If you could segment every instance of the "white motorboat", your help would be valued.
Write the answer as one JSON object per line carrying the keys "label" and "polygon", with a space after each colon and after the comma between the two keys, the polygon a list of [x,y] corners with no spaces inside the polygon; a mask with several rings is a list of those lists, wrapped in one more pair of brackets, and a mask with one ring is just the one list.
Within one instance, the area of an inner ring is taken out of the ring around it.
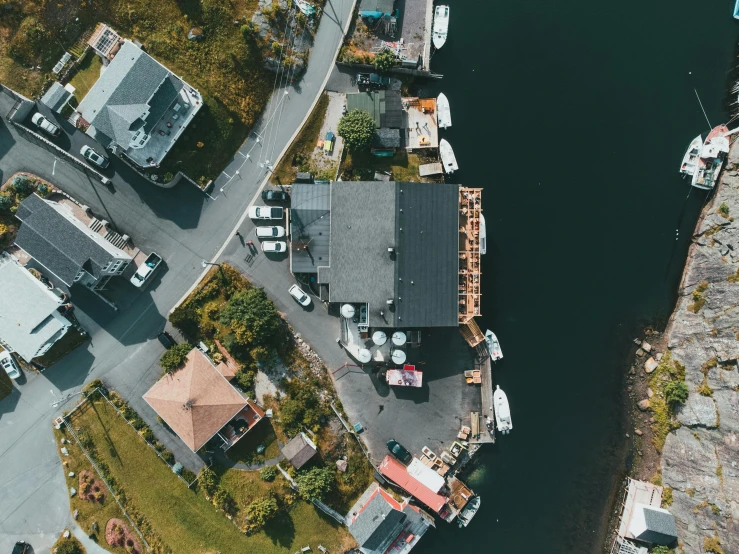
{"label": "white motorboat", "polygon": [[480,254],[482,255],[486,254],[486,225],[484,217],[482,213],[480,213],[479,237],[480,245]]}
{"label": "white motorboat", "polygon": [[680,173],[686,175],[693,176],[697,169],[701,151],[703,146],[703,140],[700,134],[691,142],[683,158],[680,170]]}
{"label": "white motorboat", "polygon": [[485,340],[488,350],[493,361],[499,360],[503,358],[502,350],[499,343],[496,335],[492,331],[488,329],[485,334]]}
{"label": "white motorboat", "polygon": [[493,396],[493,400],[496,422],[498,431],[504,434],[508,434],[512,429],[512,424],[510,410],[506,394],[500,389],[500,386],[496,386]]}
{"label": "white motorboat", "polygon": [[481,503],[481,500],[479,496],[473,496],[468,502],[464,508],[463,508],[458,517],[458,524],[460,528],[466,527],[477,512]]}
{"label": "white motorboat", "polygon": [[457,163],[452,147],[446,139],[441,139],[439,143],[439,149],[440,155],[444,169],[447,174],[450,174],[459,169]]}
{"label": "white motorboat", "polygon": [[440,93],[437,98],[437,104],[436,108],[437,112],[437,124],[439,128],[445,129],[452,126],[450,111],[450,107],[449,102],[446,96],[442,93]]}
{"label": "white motorboat", "polygon": [[435,48],[440,49],[445,43],[447,38],[449,19],[449,6],[441,5],[435,8],[432,32],[432,41]]}
{"label": "white motorboat", "polygon": [[708,135],[701,149],[699,157],[697,161],[697,167],[693,174],[691,185],[698,188],[706,190],[712,189],[717,181],[725,159],[726,159],[730,145],[728,137],[731,134],[725,125],[719,125],[713,129]]}
{"label": "white motorboat", "polygon": [[296,5],[301,12],[305,15],[309,17],[315,15],[316,11],[315,7],[311,4],[305,0],[296,0]]}

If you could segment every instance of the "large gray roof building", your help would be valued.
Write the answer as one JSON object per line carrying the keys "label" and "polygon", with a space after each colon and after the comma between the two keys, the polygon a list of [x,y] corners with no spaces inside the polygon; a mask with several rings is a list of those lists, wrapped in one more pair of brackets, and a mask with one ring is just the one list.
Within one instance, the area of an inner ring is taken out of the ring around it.
{"label": "large gray roof building", "polygon": [[370,326],[415,328],[456,326],[458,322],[459,236],[459,188],[456,184],[436,183],[366,182],[336,182],[331,185],[331,225],[329,263],[318,267],[318,283],[328,286],[330,303],[368,303]]}
{"label": "large gray roof building", "polygon": [[78,110],[82,117],[90,126],[87,132],[107,148],[124,152],[128,158],[141,167],[158,165],[163,159],[203,103],[199,92],[178,77],[132,42],[124,40],[115,56],[79,105]]}

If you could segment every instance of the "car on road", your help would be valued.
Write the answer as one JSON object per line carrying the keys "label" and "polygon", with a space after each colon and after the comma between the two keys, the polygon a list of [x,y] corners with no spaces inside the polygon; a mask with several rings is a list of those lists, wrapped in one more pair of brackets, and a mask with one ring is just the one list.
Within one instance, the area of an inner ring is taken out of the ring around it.
{"label": "car on road", "polygon": [[98,166],[99,167],[104,169],[110,164],[109,160],[104,157],[97,152],[91,147],[87,145],[85,145],[81,148],[80,153],[88,162]]}
{"label": "car on road", "polygon": [[163,331],[157,337],[160,342],[164,347],[168,349],[177,344],[172,336],[167,332]]}
{"label": "car on road", "polygon": [[311,299],[301,288],[296,285],[292,285],[289,290],[290,295],[300,304],[305,307],[309,306],[311,303]]}
{"label": "car on road", "polygon": [[286,231],[284,227],[280,226],[266,226],[262,227],[255,227],[255,233],[258,238],[277,238],[286,236]]}
{"label": "car on road", "polygon": [[393,456],[405,464],[407,464],[411,461],[413,457],[411,453],[405,448],[393,439],[392,439],[387,442],[388,449]]}
{"label": "car on road", "polygon": [[256,206],[251,206],[248,210],[248,214],[251,219],[276,220],[282,219],[284,216],[284,209],[280,207]]}
{"label": "car on road", "polygon": [[0,353],[0,364],[10,378],[14,380],[18,379],[21,375],[20,369],[17,363],[14,359],[9,351],[5,350]]}
{"label": "car on road", "polygon": [[40,113],[36,112],[32,117],[32,122],[43,131],[51,136],[55,137],[60,136],[61,130],[58,126],[51,122]]}
{"label": "car on road", "polygon": [[262,251],[266,253],[281,253],[286,251],[287,247],[286,242],[282,241],[264,241],[261,245]]}
{"label": "car on road", "polygon": [[289,200],[289,196],[286,192],[277,190],[263,190],[261,196],[264,201],[281,202],[286,202]]}

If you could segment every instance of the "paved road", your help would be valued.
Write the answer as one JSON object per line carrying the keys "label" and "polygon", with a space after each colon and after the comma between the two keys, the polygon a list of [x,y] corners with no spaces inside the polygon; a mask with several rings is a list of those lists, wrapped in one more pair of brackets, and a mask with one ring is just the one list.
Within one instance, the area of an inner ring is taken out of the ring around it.
{"label": "paved road", "polygon": [[[168,190],[153,186],[129,168],[114,163],[110,187],[102,186],[75,165],[2,120],[0,124],[0,182],[17,171],[31,171],[51,181],[113,223],[119,231],[129,234],[143,251],[157,251],[165,257],[168,269],[126,309],[116,314],[80,292],[73,299],[78,306],[86,306],[80,319],[92,337],[88,347],[78,349],[43,374],[28,375],[15,389],[11,396],[0,402],[0,525],[0,551],[8,552],[17,539],[29,540],[37,552],[46,552],[62,529],[70,524],[66,487],[49,422],[58,411],[70,405],[53,408],[52,401],[77,391],[84,382],[101,376],[123,393],[137,398],[159,375],[157,361],[163,350],[155,336],[164,327],[167,313],[202,273],[201,260],[215,257],[258,192],[268,171],[259,164],[267,158],[274,163],[291,139],[323,87],[353,8],[352,0],[329,0],[315,39],[307,72],[299,83],[276,92],[256,130],[216,182],[212,199],[188,183]],[[0,113],[6,114],[13,101],[0,93]]]}

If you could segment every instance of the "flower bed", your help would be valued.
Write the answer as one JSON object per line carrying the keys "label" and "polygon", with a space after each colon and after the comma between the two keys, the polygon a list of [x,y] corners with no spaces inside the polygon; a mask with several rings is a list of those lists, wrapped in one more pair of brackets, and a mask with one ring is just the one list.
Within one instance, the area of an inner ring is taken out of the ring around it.
{"label": "flower bed", "polygon": [[128,552],[132,554],[137,554],[141,552],[141,548],[133,533],[129,530],[127,526],[122,520],[116,518],[112,518],[107,522],[105,532],[106,542],[111,546],[116,546],[124,548]]}
{"label": "flower bed", "polygon": [[79,494],[80,498],[91,502],[97,502],[101,504],[105,501],[106,496],[105,487],[103,483],[97,479],[91,471],[86,470],[79,473]]}

